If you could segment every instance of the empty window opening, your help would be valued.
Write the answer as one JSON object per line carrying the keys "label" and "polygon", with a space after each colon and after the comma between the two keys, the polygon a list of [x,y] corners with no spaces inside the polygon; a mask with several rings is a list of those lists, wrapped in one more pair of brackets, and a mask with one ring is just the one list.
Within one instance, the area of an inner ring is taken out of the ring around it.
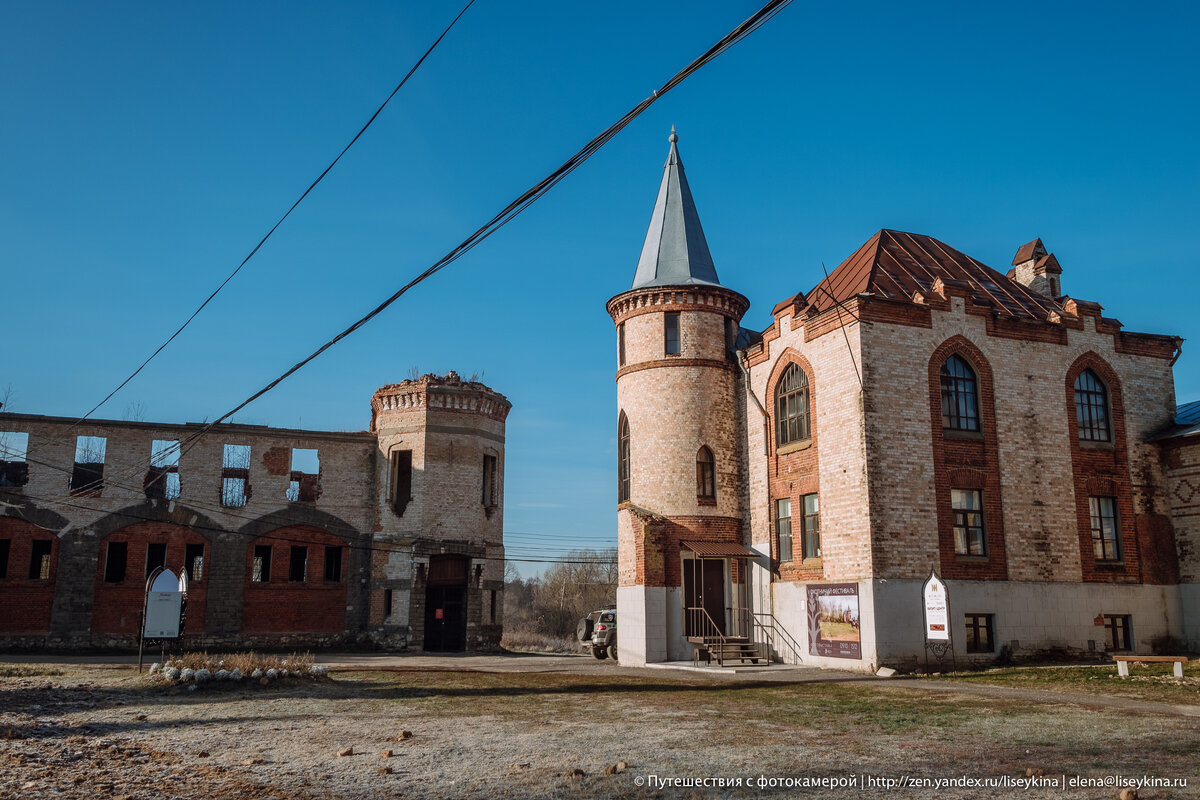
{"label": "empty window opening", "polygon": [[251,580],[253,582],[270,582],[271,578],[272,546],[266,545],[259,545],[254,547]]}
{"label": "empty window opening", "polygon": [[664,314],[664,341],[666,354],[680,354],[680,343],[679,312],[668,312]]}
{"label": "empty window opening", "polygon": [[494,589],[490,591],[490,624],[496,624],[497,620],[497,590]]}
{"label": "empty window opening", "polygon": [[340,582],[342,579],[342,562],[343,548],[340,546],[325,546],[324,579],[327,582]]}
{"label": "empty window opening", "polygon": [[225,444],[223,450],[221,493],[221,504],[226,507],[236,508],[245,506],[250,498],[249,471],[251,455],[251,448],[247,445],[235,445]]}
{"label": "empty window opening", "polygon": [[48,580],[50,576],[50,569],[52,545],[52,540],[33,540],[28,576],[30,580]]}
{"label": "empty window opening", "polygon": [[106,446],[106,437],[80,436],[77,439],[76,455],[70,480],[70,493],[74,495],[89,494],[99,494],[102,488]]}
{"label": "empty window opening", "polygon": [[317,449],[307,449],[293,448],[291,452],[291,468],[289,486],[286,493],[287,499],[292,502],[316,502],[319,492],[319,458]]}
{"label": "empty window opening", "polygon": [[180,443],[176,440],[153,440],[150,467],[145,479],[144,488],[147,498],[174,500],[180,496],[181,488],[179,471]]}
{"label": "empty window opening", "polygon": [[389,589],[384,591],[384,614],[385,618],[391,616],[393,607],[393,590]]}
{"label": "empty window opening", "polygon": [[402,516],[408,504],[412,499],[412,450],[396,450],[391,453],[390,460],[389,504],[395,513]]}
{"label": "empty window opening", "polygon": [[776,500],[776,525],[779,543],[779,562],[793,561],[793,552],[790,497]]}
{"label": "empty window opening", "polygon": [[185,551],[185,558],[184,567],[188,577],[189,583],[198,582],[203,579],[204,566],[204,544],[187,544]]}
{"label": "empty window opening", "polygon": [[308,549],[307,546],[291,546],[290,551],[289,574],[289,581],[294,582],[304,582],[306,578]]}
{"label": "empty window opening", "polygon": [[154,570],[159,567],[166,567],[166,543],[148,543],[147,548],[145,570],[145,577],[149,577]]}
{"label": "empty window opening", "polygon": [[110,583],[120,583],[125,579],[127,564],[128,544],[124,542],[109,542],[106,549],[104,581]]}
{"label": "empty window opening", "polygon": [[737,322],[733,318],[726,317],[724,320],[725,339],[726,353],[728,360],[732,361],[736,360],[737,340],[739,327]]}
{"label": "empty window opening", "polygon": [[994,618],[992,614],[966,614],[965,618],[966,630],[966,653],[993,653],[995,649],[994,642]]}
{"label": "empty window opening", "polygon": [[497,457],[493,455],[483,455],[482,483],[482,492],[481,501],[483,506],[491,508],[497,506],[496,497],[496,489]]}
{"label": "empty window opening", "polygon": [[0,488],[8,488],[24,486],[28,481],[27,451],[28,447],[28,433],[18,432],[0,432]]}
{"label": "empty window opening", "polygon": [[7,578],[9,558],[11,547],[11,539],[4,539],[0,541],[0,580]]}

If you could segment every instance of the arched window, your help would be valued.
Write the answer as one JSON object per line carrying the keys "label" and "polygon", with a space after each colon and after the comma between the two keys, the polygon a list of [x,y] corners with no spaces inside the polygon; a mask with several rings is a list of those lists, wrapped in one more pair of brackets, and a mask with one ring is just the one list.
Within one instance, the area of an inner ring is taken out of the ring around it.
{"label": "arched window", "polygon": [[714,458],[710,449],[703,445],[697,453],[696,464],[697,494],[698,498],[715,498]]}
{"label": "arched window", "polygon": [[1111,441],[1111,432],[1108,411],[1108,393],[1104,384],[1092,370],[1086,368],[1076,379],[1074,388],[1079,440],[1106,442]]}
{"label": "arched window", "polygon": [[630,500],[630,433],[628,420],[623,411],[619,416],[618,437],[618,474],[619,478],[618,489],[618,502],[624,502]]}
{"label": "arched window", "polygon": [[950,430],[973,431],[980,431],[978,403],[977,378],[974,371],[964,358],[953,354],[942,366],[940,371],[942,415],[943,427]]}
{"label": "arched window", "polygon": [[793,363],[786,368],[776,388],[776,425],[778,446],[811,438],[811,428],[808,379],[806,373],[797,364]]}

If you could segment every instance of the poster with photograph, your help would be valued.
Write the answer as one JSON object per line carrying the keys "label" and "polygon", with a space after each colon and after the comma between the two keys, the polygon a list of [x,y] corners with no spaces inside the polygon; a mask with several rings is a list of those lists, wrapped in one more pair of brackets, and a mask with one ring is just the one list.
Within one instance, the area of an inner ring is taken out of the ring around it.
{"label": "poster with photograph", "polygon": [[807,589],[807,606],[810,654],[827,657],[861,659],[859,599],[857,583],[840,584],[808,584]]}

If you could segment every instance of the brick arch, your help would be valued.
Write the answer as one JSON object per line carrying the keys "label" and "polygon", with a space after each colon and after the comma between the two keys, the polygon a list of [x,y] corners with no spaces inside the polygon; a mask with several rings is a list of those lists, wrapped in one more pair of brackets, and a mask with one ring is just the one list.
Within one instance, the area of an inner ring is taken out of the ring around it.
{"label": "brick arch", "polygon": [[[768,378],[764,399],[767,406],[769,451],[768,464],[769,518],[771,522],[770,538],[772,563],[782,581],[822,580],[824,576],[822,562],[818,560],[804,561],[803,556],[803,504],[800,498],[809,494],[819,494],[819,472],[818,449],[819,427],[817,422],[818,388],[814,369],[811,363],[803,354],[791,347],[786,347],[778,354]],[[776,441],[776,405],[775,390],[786,369],[793,364],[797,365],[808,378],[810,424],[810,436],[808,446],[789,450],[780,455]],[[782,561],[777,520],[777,501],[784,499],[791,500],[793,557],[790,561]]]}
{"label": "brick arch", "polygon": [[284,527],[305,526],[319,529],[341,539],[347,544],[355,544],[360,537],[355,528],[341,518],[312,506],[304,505],[290,505],[258,517],[237,529],[236,533],[247,540],[258,538]]}
{"label": "brick arch", "polygon": [[[182,523],[151,520],[138,520],[109,531],[108,526],[118,515],[107,516],[106,533],[95,538],[97,553],[93,601],[92,631],[96,633],[136,636],[141,618],[146,579],[145,566],[150,544],[165,544],[166,567],[176,573],[183,567],[188,544],[204,546],[204,566],[200,579],[189,583],[185,634],[202,634],[204,629],[207,595],[213,557],[212,538],[193,527]],[[125,570],[119,581],[109,581],[107,570],[113,544],[125,544]]]}
{"label": "brick arch", "polygon": [[[6,634],[47,633],[50,629],[53,600],[58,572],[59,538],[54,532],[25,519],[9,516],[0,516],[0,540],[7,541],[7,566],[0,578],[0,632]],[[35,542],[40,542],[39,547],[49,549],[48,572],[42,573],[39,568],[47,563],[40,558],[35,561],[33,557]],[[31,572],[37,572],[34,578],[29,577]]]}
{"label": "brick arch", "polygon": [[[1100,582],[1141,582],[1144,578],[1141,554],[1144,548],[1152,552],[1156,549],[1154,541],[1143,541],[1134,513],[1127,443],[1122,384],[1117,372],[1105,358],[1093,351],[1087,351],[1073,361],[1064,375],[1065,411],[1071,454],[1082,580]],[[1086,369],[1090,369],[1106,386],[1111,440],[1107,442],[1082,442],[1079,437],[1074,391],[1075,380]],[[1093,496],[1107,496],[1116,498],[1121,554],[1120,562],[1098,562],[1094,556],[1089,498]],[[1165,564],[1168,575],[1174,568],[1174,564]],[[1149,582],[1161,582],[1151,574]]]}
{"label": "brick arch", "polygon": [[0,520],[7,518],[27,522],[41,529],[59,534],[69,525],[69,520],[65,517],[48,509],[40,507],[37,503],[27,497],[16,494],[3,496],[4,503],[0,505]]}
{"label": "brick arch", "polygon": [[126,507],[103,516],[84,530],[84,536],[100,540],[119,530],[141,522],[152,522],[186,527],[194,530],[206,532],[205,539],[211,539],[213,535],[224,532],[226,529],[213,519],[204,514],[176,501],[172,503],[160,501],[147,501],[140,504]]}
{"label": "brick arch", "polygon": [[[946,577],[976,580],[1007,580],[1007,561],[999,462],[994,373],[988,358],[974,342],[960,334],[947,339],[932,351],[927,370],[936,509],[938,524],[937,536],[941,574]],[[948,432],[943,428],[941,406],[941,367],[954,354],[963,358],[975,372],[980,432]],[[986,556],[965,556],[956,552],[951,494],[953,489],[972,489],[982,491]]]}

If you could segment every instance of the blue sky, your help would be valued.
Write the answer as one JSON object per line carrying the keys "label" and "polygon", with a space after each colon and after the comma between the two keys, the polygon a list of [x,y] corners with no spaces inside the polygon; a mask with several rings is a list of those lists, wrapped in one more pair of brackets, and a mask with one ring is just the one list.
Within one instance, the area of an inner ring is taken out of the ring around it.
{"label": "blue sky", "polygon": [[[1200,316],[1195,313],[1200,187],[1200,63],[1192,43],[1200,14],[1190,5],[1046,4],[794,4],[749,39],[688,79],[523,216],[239,416],[236,422],[351,430],[366,428],[373,389],[419,370],[476,374],[515,403],[508,425],[506,527],[513,550],[535,555],[614,543],[614,346],[605,300],[630,286],[673,125],[721,280],[753,301],[744,324],[762,330],[776,301],[812,285],[882,226],[930,234],[1003,271],[1018,245],[1040,235],[1062,263],[1065,292],[1100,302],[1129,329],[1188,337],[1176,371],[1178,401],[1200,400]],[[0,390],[11,384],[10,411],[78,416],[96,403],[153,349],[241,259],[359,127],[458,9],[440,3],[214,3],[202,5],[6,3],[0,9],[0,269],[8,344],[0,358]],[[363,138],[240,275],[175,343],[97,416],[120,418],[139,402],[148,420],[195,421],[220,415],[410,279],[758,7],[754,2],[573,4],[479,0]]]}

